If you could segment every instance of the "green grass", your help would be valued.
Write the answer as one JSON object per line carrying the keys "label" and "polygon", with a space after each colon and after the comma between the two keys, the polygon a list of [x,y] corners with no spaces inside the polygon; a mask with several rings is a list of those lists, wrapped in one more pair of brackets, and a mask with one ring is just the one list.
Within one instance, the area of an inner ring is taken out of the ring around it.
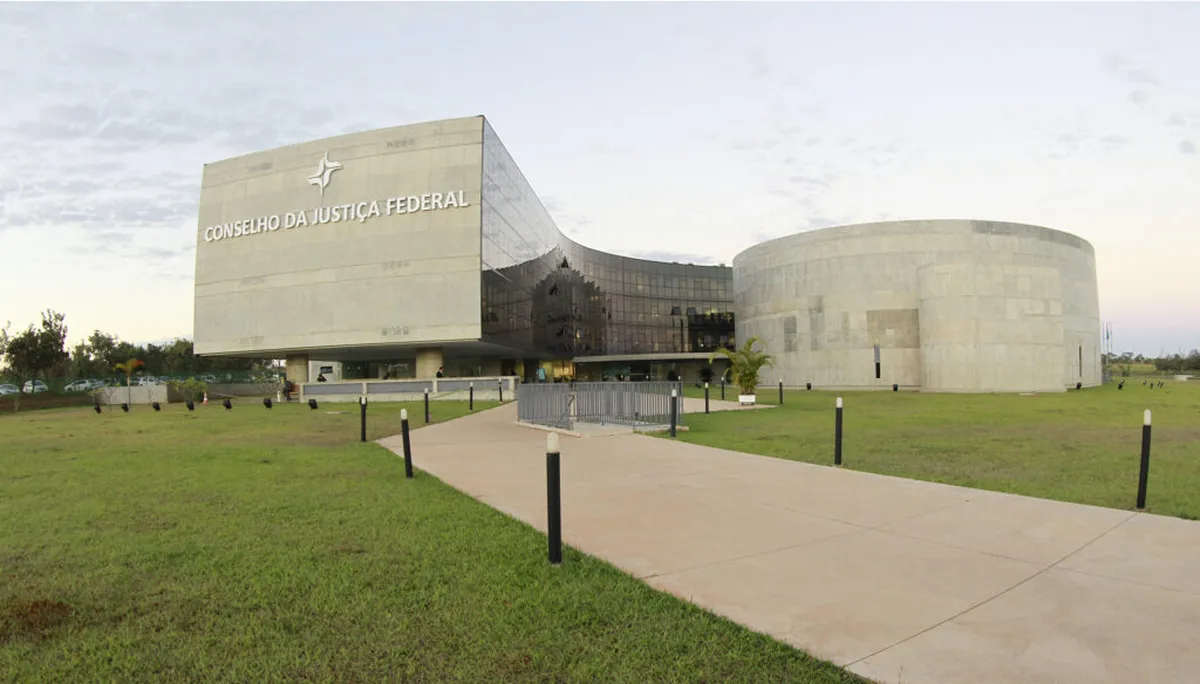
{"label": "green grass", "polygon": [[[190,414],[178,406],[94,415],[89,408],[35,411],[0,418],[0,681],[400,681],[413,682],[602,681],[671,681],[858,682],[852,675],[660,592],[598,560],[566,549],[562,567],[548,566],[543,535],[424,474],[405,480],[402,460],[374,444],[359,444],[357,405],[278,405],[270,412],[251,402],[240,402],[231,413],[210,405]],[[399,405],[373,405],[369,439],[397,432]],[[435,402],[434,420],[448,420],[466,412],[464,403]]]}
{"label": "green grass", "polygon": [[[1147,389],[1140,380],[1127,382],[1123,392],[1112,385],[1064,393],[1036,395],[957,395],[904,392],[844,392],[843,468],[1115,508],[1135,508],[1144,408],[1153,410],[1152,452],[1146,510],[1191,519],[1200,518],[1200,385],[1167,380],[1162,389]],[[788,390],[783,406],[760,410],[686,415],[687,430],[677,438],[688,442],[818,464],[833,464],[835,392]],[[759,403],[778,404],[777,388],[758,391]],[[703,396],[703,389],[688,388],[686,396]],[[727,388],[727,399],[736,400],[736,393]]]}

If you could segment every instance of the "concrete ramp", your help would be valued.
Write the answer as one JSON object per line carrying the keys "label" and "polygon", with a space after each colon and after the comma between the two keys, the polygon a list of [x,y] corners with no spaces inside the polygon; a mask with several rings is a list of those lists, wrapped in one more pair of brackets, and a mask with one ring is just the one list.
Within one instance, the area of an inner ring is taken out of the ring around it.
{"label": "concrete ramp", "polygon": [[[911,684],[1041,683],[1072,684],[1195,684],[1200,668],[1200,523],[922,482],[713,449],[629,433],[597,439],[561,438],[564,543],[606,560],[657,587],[880,682]],[[515,426],[516,410],[510,405],[412,433],[415,466],[540,530],[546,530],[545,433]],[[399,452],[398,437],[380,443]]]}

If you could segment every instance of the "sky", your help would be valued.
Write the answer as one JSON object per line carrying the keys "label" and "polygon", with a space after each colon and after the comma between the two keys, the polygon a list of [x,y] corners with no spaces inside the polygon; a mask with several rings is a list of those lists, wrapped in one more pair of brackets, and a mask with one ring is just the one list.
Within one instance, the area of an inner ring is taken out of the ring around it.
{"label": "sky", "polygon": [[486,115],[563,232],[587,246],[633,256],[731,264],[736,253],[764,239],[840,224],[890,219],[967,218],[1034,223],[1075,233],[1095,246],[1102,318],[1112,324],[1114,349],[1156,355],[1200,348],[1200,40],[1200,3],[844,3],[416,3],[0,4],[0,319],[23,329],[49,307],[66,314],[71,344],[98,328],[135,343],[191,335],[197,207],[202,164],[273,147],[345,133],[459,116]]}

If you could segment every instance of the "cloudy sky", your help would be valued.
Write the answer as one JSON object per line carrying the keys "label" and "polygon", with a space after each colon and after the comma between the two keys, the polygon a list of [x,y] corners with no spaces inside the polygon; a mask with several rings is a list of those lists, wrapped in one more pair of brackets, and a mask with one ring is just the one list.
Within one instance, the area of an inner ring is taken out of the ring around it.
{"label": "cloudy sky", "polygon": [[47,306],[66,313],[72,341],[99,327],[135,342],[190,334],[197,196],[203,163],[307,139],[433,119],[486,114],[563,230],[588,246],[638,256],[668,256],[729,263],[738,251],[765,238],[842,223],[899,218],[971,217],[1034,223],[1074,232],[1097,250],[1102,316],[1113,324],[1117,351],[1172,352],[1200,347],[1200,40],[1200,4],[874,3],[804,4],[105,4],[0,4],[0,319],[24,328]]}

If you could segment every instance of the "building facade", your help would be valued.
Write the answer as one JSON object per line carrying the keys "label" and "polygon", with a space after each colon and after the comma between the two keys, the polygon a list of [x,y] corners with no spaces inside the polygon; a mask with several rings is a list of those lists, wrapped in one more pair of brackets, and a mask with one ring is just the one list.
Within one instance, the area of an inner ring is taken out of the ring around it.
{"label": "building facade", "polygon": [[1101,383],[1101,331],[1094,249],[1088,242],[1068,233],[1032,225],[972,220],[893,221],[837,227],[784,237],[751,247],[733,259],[738,339],[760,338],[778,362],[765,379],[830,388],[912,388],[949,392],[1047,392]]}
{"label": "building facade", "polygon": [[270,150],[206,165],[202,181],[195,289],[195,346],[197,354],[287,357],[289,378],[305,383],[322,370],[343,378],[515,375],[533,379],[540,368],[547,377],[694,377],[716,349],[734,344],[731,268],[657,262],[610,255],[578,244],[564,237],[485,118],[470,117],[357,133]]}
{"label": "building facade", "polygon": [[194,337],[196,354],[286,358],[291,380],[508,376],[554,379],[702,379],[714,352],[756,336],[777,361],[762,380],[828,388],[917,388],[935,391],[1053,391],[1101,382],[1101,341],[1094,250],[1086,241],[1061,231],[1021,224],[967,220],[904,221],[846,226],[792,235],[748,248],[728,267],[659,262],[603,253],[564,237],[486,118],[477,116],[356,133],[264,151],[204,166],[196,254]]}

